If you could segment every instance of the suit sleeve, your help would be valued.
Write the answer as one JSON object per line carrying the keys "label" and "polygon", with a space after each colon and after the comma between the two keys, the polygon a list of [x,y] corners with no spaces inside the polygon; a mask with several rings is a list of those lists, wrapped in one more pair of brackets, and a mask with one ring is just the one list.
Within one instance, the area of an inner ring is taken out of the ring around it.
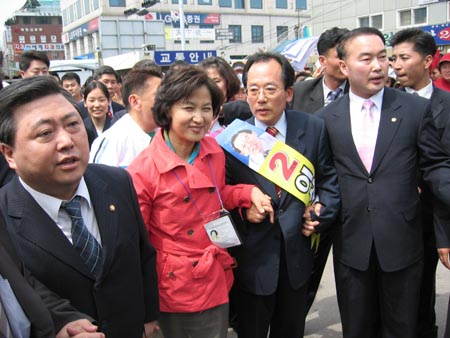
{"label": "suit sleeve", "polygon": [[136,223],[138,227],[140,245],[142,273],[143,278],[145,313],[145,323],[158,319],[159,313],[159,301],[158,284],[156,268],[156,252],[149,240],[145,225],[141,213],[136,193],[130,176],[128,175],[128,182],[132,197],[134,209],[136,217]]}
{"label": "suit sleeve", "polygon": [[319,226],[316,229],[317,232],[322,232],[327,227],[331,225],[337,217],[340,209],[340,194],[336,170],[334,166],[328,140],[328,137],[324,121],[321,120],[321,129],[319,143],[318,158],[316,166],[316,173],[315,177],[316,183],[316,193],[319,197],[320,202],[322,206],[320,218],[321,222]]}
{"label": "suit sleeve", "polygon": [[34,290],[41,298],[45,306],[49,311],[53,321],[55,333],[59,332],[65,325],[73,321],[81,319],[87,319],[94,323],[94,319],[85,314],[79,312],[74,308],[73,308],[68,300],[63,299],[53,292],[40,282],[26,269],[24,269],[24,276],[25,278]]}

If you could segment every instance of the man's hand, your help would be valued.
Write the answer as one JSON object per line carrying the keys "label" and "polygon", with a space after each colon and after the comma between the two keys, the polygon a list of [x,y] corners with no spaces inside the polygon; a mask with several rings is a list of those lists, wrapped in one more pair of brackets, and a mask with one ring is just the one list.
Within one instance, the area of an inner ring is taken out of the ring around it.
{"label": "man's hand", "polygon": [[56,338],[68,338],[72,337],[79,338],[105,338],[104,334],[100,332],[96,332],[98,327],[92,324],[89,320],[85,319],[80,319],[67,324],[60,330],[56,336]]}
{"label": "man's hand", "polygon": [[142,338],[150,338],[154,332],[156,332],[160,330],[160,328],[157,322],[158,321],[153,321],[144,324],[144,333]]}
{"label": "man's hand", "polygon": [[441,263],[448,269],[450,269],[450,263],[449,258],[450,252],[450,248],[437,248],[438,252]]}
{"label": "man's hand", "polygon": [[260,223],[269,215],[271,223],[274,223],[274,211],[271,204],[271,198],[263,193],[259,188],[255,187],[252,190],[251,194],[252,206],[247,210],[246,217],[247,215],[247,220],[253,223]]}
{"label": "man's hand", "polygon": [[320,216],[320,213],[322,205],[319,203],[315,204],[306,208],[303,216],[304,220],[302,232],[304,236],[308,237],[313,233],[315,232],[315,227],[321,223],[317,220],[313,220],[311,217],[311,211],[315,212],[316,216]]}

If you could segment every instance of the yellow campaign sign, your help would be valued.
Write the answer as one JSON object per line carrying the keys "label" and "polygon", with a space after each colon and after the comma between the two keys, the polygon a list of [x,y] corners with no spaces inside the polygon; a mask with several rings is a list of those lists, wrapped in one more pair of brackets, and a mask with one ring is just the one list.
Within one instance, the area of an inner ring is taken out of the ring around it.
{"label": "yellow campaign sign", "polygon": [[277,141],[272,148],[258,172],[265,177],[303,202],[306,206],[311,205],[315,197],[315,170],[313,164],[304,156],[292,148],[281,142]]}

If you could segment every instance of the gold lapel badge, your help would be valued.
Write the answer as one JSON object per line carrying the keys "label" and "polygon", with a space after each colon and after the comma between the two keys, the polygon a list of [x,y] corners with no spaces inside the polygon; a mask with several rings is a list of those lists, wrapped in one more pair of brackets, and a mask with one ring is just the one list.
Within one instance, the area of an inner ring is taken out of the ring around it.
{"label": "gold lapel badge", "polygon": [[397,118],[396,117],[392,117],[394,118],[391,118],[391,122],[393,122],[393,123],[397,122]]}

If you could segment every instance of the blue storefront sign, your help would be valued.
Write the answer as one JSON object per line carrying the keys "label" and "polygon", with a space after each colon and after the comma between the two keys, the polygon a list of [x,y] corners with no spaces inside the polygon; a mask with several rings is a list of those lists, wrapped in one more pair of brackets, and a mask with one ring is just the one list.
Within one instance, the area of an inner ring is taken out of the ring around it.
{"label": "blue storefront sign", "polygon": [[437,45],[450,45],[450,22],[445,24],[432,25],[428,26],[420,27],[423,31],[430,33],[434,38]]}
{"label": "blue storefront sign", "polygon": [[193,50],[191,51],[155,51],[154,58],[157,65],[163,66],[167,66],[171,65],[175,61],[182,60],[189,64],[196,64],[205,59],[209,57],[217,57],[217,52],[212,50],[204,51]]}

